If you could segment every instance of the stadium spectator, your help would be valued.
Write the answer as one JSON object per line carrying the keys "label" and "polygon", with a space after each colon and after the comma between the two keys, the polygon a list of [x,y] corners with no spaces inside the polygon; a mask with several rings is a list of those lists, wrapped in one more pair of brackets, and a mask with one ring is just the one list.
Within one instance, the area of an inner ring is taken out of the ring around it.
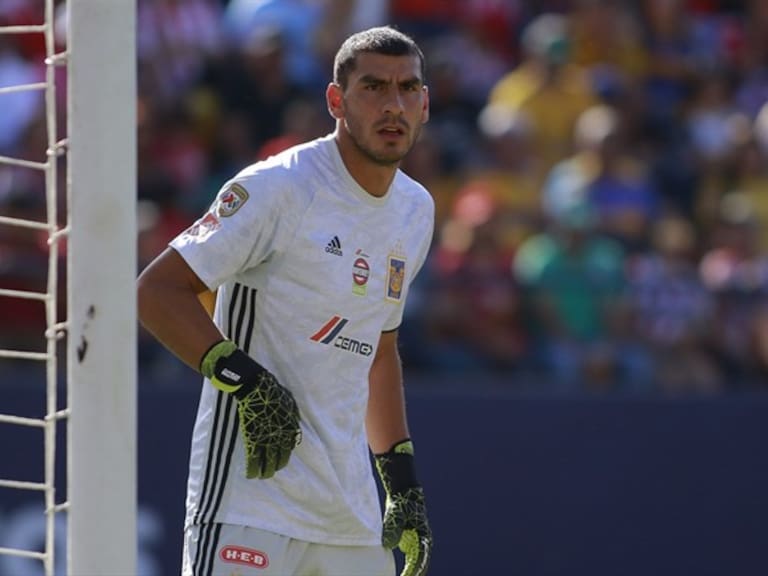
{"label": "stadium spectator", "polygon": [[643,41],[641,28],[628,3],[620,0],[576,0],[570,16],[573,62],[589,70],[592,75],[603,74],[616,75],[635,89],[648,68],[648,56],[646,46]]}
{"label": "stadium spectator", "polygon": [[515,277],[528,293],[537,330],[537,358],[545,372],[559,385],[571,390],[612,388],[625,379],[638,373],[628,369],[631,358],[624,350],[620,331],[623,312],[624,270],[624,252],[618,243],[596,231],[594,214],[587,203],[572,206],[548,222],[548,228],[524,241],[515,255],[514,264]]}
{"label": "stadium spectator", "polygon": [[310,93],[288,73],[284,62],[288,54],[285,33],[279,28],[262,25],[253,29],[243,43],[232,47],[228,52],[225,60],[211,60],[196,89],[212,100],[213,123],[234,121],[244,123],[247,137],[255,159],[259,148],[269,140],[278,137],[283,133],[286,110],[297,100],[309,97]]}
{"label": "stadium spectator", "polygon": [[648,146],[654,151],[649,161],[655,184],[665,203],[690,218],[695,218],[697,198],[696,193],[699,178],[685,125],[685,106],[690,95],[691,86],[701,68],[698,60],[692,31],[691,18],[682,0],[646,0],[640,4],[639,21],[642,27],[649,65],[643,76],[640,97],[643,104],[642,113],[644,132],[643,145]]}
{"label": "stadium spectator", "polygon": [[755,386],[768,375],[765,352],[768,345],[766,340],[768,324],[768,257],[760,251],[758,222],[748,197],[741,192],[731,192],[723,197],[720,206],[718,226],[712,231],[711,244],[704,253],[700,263],[700,274],[704,285],[714,296],[716,303],[716,324],[718,328],[713,334],[715,357],[732,387]]}
{"label": "stadium spectator", "polygon": [[141,0],[137,5],[137,52],[140,90],[151,95],[160,104],[172,110],[194,85],[202,72],[205,62],[223,48],[221,3],[211,0]]}
{"label": "stadium spectator", "polygon": [[594,154],[594,175],[587,185],[586,200],[594,209],[600,231],[620,242],[628,254],[646,247],[650,227],[662,209],[661,200],[647,169],[644,156],[637,149],[637,145],[631,140],[623,116],[619,110],[604,105],[588,109],[580,118],[577,131],[580,135],[579,140],[585,143],[587,154]]}
{"label": "stadium spectator", "polygon": [[732,179],[729,183],[729,190],[739,191],[745,196],[753,211],[754,217],[757,221],[758,235],[758,251],[763,254],[768,254],[768,100],[753,123],[747,129],[747,134],[733,152],[734,162],[733,166]]}
{"label": "stadium spectator", "polygon": [[512,113],[521,113],[532,123],[534,148],[546,167],[550,167],[570,151],[571,136],[578,116],[594,102],[596,98],[591,80],[584,68],[573,63],[571,51],[572,47],[567,16],[553,13],[539,15],[523,29],[521,44],[523,52],[522,61],[512,70],[499,79],[489,92],[487,104],[507,106]]}
{"label": "stadium spectator", "polygon": [[742,28],[734,26],[744,37],[743,56],[737,61],[738,79],[734,99],[739,109],[754,119],[768,99],[768,5],[760,0],[748,0],[742,16]]}
{"label": "stadium spectator", "polygon": [[450,372],[487,372],[509,374],[528,366],[528,339],[523,317],[521,292],[511,272],[514,245],[508,239],[511,229],[508,219],[510,215],[505,206],[497,201],[492,190],[477,182],[466,186],[457,193],[450,216],[441,223],[426,276],[419,285],[429,310],[418,314],[422,330],[428,337],[420,353],[422,363],[426,361],[430,370]]}
{"label": "stadium spectator", "polygon": [[[14,226],[0,226],[0,287],[7,289],[43,293],[47,288],[48,255],[44,237],[40,231]],[[41,301],[0,297],[0,348],[41,352],[45,344],[44,335],[46,324],[45,306]],[[42,193],[26,186],[21,178],[12,171],[0,167],[0,214],[6,217],[40,222],[45,220],[45,207]]]}
{"label": "stadium spectator", "polygon": [[654,223],[649,250],[630,259],[628,270],[627,305],[630,311],[633,334],[648,352],[654,388],[668,394],[699,393],[712,393],[718,391],[722,384],[720,371],[712,355],[713,332],[710,328],[716,319],[713,297],[699,277],[697,266],[697,239],[691,221],[668,213]]}
{"label": "stadium spectator", "polygon": [[549,217],[557,219],[577,205],[588,204],[594,212],[597,227],[606,235],[621,243],[624,249],[629,252],[642,248],[646,239],[648,226],[659,210],[660,201],[645,167],[643,158],[632,148],[619,110],[607,104],[591,106],[581,114],[577,120],[574,132],[574,153],[557,162],[546,176],[541,192],[543,212]]}
{"label": "stadium spectator", "polygon": [[265,0],[257,2],[250,0],[231,0],[226,3],[224,14],[224,25],[227,35],[234,46],[244,46],[250,43],[254,34],[259,34],[262,29],[279,31],[285,48],[282,74],[293,84],[307,91],[315,97],[321,96],[325,85],[324,71],[331,64],[335,48],[345,36],[360,29],[382,24],[388,20],[389,4],[383,0]]}
{"label": "stadium spectator", "polygon": [[[33,123],[42,116],[44,109],[43,93],[37,89],[23,92],[0,94],[0,108],[4,111],[0,116],[0,155],[13,156],[22,140]],[[12,42],[10,36],[0,35],[0,87],[5,87],[39,83],[43,81],[45,73],[43,66],[24,57],[16,43]]]}

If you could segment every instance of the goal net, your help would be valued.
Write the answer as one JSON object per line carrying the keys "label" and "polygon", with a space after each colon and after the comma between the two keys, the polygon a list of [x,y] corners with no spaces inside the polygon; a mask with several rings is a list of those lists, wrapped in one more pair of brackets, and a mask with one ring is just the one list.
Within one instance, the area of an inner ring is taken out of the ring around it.
{"label": "goal net", "polygon": [[[0,558],[18,574],[126,575],[136,573],[137,538],[136,531],[136,334],[135,293],[136,255],[136,171],[135,0],[40,0],[39,9],[23,14],[29,20],[0,26],[0,53],[18,57],[16,50],[31,38],[39,40],[39,78],[4,81],[0,73],[0,108],[10,121],[39,104],[22,147],[0,142],[0,237],[8,265],[0,268],[0,444],[5,452],[0,473],[0,490],[42,496],[39,521],[43,538],[38,546],[24,546],[5,537],[0,542]],[[19,387],[39,389],[41,407],[34,413],[13,412],[12,394]],[[42,435],[39,454],[19,456],[14,450],[15,439],[29,433]]]}

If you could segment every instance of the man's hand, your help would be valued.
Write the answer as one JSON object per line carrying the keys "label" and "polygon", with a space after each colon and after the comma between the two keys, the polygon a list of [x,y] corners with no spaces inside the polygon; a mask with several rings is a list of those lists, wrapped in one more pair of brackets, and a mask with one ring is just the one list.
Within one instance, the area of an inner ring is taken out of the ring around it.
{"label": "man's hand", "polygon": [[428,522],[424,494],[416,479],[413,461],[413,444],[407,439],[396,444],[386,453],[375,455],[375,462],[386,493],[386,500],[383,525],[382,542],[384,547],[391,549],[397,546],[405,555],[405,564],[401,576],[422,576],[426,575],[430,560],[433,542],[431,530]]}
{"label": "man's hand", "polygon": [[287,465],[291,452],[301,440],[300,419],[297,406],[291,393],[278,382],[274,375],[259,364],[229,340],[223,340],[211,348],[205,355],[201,363],[201,373],[208,378],[215,387],[236,397],[241,431],[244,443],[246,458],[246,478],[270,478],[279,470]]}

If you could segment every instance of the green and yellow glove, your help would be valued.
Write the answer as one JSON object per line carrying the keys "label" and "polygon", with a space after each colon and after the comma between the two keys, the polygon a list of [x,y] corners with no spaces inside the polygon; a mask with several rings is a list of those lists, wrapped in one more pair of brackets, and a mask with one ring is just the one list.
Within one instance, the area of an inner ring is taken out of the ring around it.
{"label": "green and yellow glove", "polygon": [[240,429],[245,446],[247,478],[270,478],[279,470],[287,465],[291,452],[301,440],[300,419],[298,408],[292,394],[278,382],[274,375],[237,347],[232,341],[224,340],[211,347],[203,357],[200,368],[201,373],[218,389],[234,395],[237,399]]}
{"label": "green and yellow glove", "polygon": [[433,541],[428,521],[424,493],[416,478],[413,445],[408,438],[397,443],[386,453],[373,455],[386,495],[386,500],[383,524],[382,543],[385,548],[392,549],[397,545],[406,558],[401,576],[424,576],[427,572],[431,556]]}

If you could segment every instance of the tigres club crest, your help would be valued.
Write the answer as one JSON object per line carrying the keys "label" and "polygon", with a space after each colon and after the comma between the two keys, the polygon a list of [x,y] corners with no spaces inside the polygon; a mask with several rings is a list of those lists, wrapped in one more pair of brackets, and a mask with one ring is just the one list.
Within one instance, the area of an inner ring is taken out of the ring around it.
{"label": "tigres club crest", "polygon": [[216,211],[217,215],[221,217],[229,217],[239,210],[242,205],[248,200],[249,195],[246,189],[237,183],[233,183],[230,187],[223,191],[219,196],[217,200]]}
{"label": "tigres club crest", "polygon": [[390,300],[399,302],[402,298],[402,294],[405,275],[405,260],[403,257],[390,255],[388,258],[386,291],[386,298]]}

